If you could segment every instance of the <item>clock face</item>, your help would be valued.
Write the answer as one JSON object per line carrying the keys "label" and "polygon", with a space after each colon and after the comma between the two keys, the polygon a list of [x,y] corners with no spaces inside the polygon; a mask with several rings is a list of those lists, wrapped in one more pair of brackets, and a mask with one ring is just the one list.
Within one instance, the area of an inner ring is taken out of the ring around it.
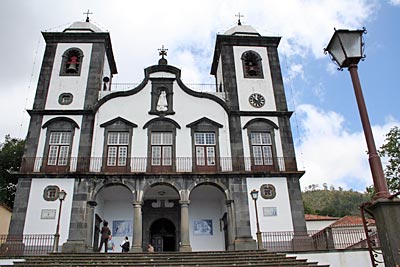
{"label": "clock face", "polygon": [[261,94],[255,93],[254,93],[249,96],[249,103],[253,106],[257,108],[263,107],[265,103],[265,99]]}

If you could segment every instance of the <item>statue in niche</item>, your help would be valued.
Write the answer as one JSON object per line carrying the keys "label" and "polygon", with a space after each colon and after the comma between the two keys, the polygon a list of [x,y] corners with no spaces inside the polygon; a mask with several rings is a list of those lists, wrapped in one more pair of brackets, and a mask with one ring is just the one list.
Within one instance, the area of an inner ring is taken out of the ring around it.
{"label": "statue in niche", "polygon": [[168,104],[166,94],[166,93],[164,90],[160,93],[156,108],[157,111],[167,111],[168,109]]}

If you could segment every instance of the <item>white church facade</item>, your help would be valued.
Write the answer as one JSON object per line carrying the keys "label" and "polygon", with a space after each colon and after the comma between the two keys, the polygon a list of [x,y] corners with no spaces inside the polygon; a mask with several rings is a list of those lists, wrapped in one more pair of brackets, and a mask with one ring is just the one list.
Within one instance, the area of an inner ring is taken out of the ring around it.
{"label": "white church facade", "polygon": [[262,36],[250,26],[240,24],[217,37],[211,67],[211,75],[215,77],[215,91],[201,92],[192,89],[181,81],[181,70],[168,64],[164,49],[158,63],[145,69],[143,81],[139,85],[122,91],[114,90],[113,78],[117,72],[109,33],[102,31],[87,21],[74,23],[62,32],[43,32],[46,46],[33,107],[29,112],[31,118],[10,227],[9,235],[53,234],[56,228],[59,209],[58,193],[62,190],[67,194],[62,206],[59,247],[64,252],[81,252],[96,251],[99,244],[99,231],[104,221],[108,221],[115,243],[119,244],[126,235],[131,242],[131,251],[142,252],[151,242],[157,251],[190,251],[245,250],[256,248],[256,231],[255,208],[250,193],[254,188],[260,192],[257,204],[261,232],[280,231],[306,232],[299,180],[304,172],[297,169],[290,119],[292,113],[287,106],[277,49],[280,38]]}

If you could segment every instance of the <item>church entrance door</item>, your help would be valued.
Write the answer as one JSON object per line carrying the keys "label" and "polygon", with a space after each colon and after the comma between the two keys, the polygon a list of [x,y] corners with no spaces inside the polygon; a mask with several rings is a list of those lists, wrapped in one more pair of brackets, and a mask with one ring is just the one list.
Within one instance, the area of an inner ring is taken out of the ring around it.
{"label": "church entrance door", "polygon": [[155,251],[159,252],[166,251],[176,251],[176,228],[174,224],[168,219],[163,218],[157,220],[151,225],[150,230],[150,239]]}

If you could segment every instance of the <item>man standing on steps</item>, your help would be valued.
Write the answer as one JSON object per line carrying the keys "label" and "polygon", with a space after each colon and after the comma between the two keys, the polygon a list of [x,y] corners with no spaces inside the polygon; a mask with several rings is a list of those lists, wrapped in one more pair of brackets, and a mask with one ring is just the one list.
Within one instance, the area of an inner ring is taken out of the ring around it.
{"label": "man standing on steps", "polygon": [[111,232],[109,228],[108,227],[108,222],[104,220],[103,225],[103,226],[100,232],[101,234],[101,239],[100,243],[99,252],[100,252],[103,245],[104,243],[105,247],[105,253],[107,253],[108,245],[109,236],[111,235]]}

